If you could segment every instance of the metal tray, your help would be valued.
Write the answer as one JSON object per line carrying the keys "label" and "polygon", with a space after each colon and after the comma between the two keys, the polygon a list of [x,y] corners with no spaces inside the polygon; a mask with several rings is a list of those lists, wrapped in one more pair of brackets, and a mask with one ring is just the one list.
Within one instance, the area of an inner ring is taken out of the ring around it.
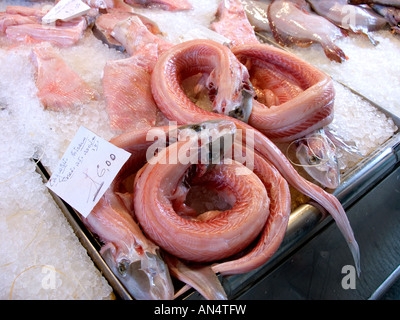
{"label": "metal tray", "polygon": [[[248,273],[220,278],[229,299],[235,299],[253,285],[259,281],[275,268],[292,253],[318,233],[322,232],[327,225],[333,223],[333,219],[314,203],[310,202],[301,205],[292,211],[286,233],[280,248],[266,264]],[[398,128],[394,135],[376,150],[361,161],[354,167],[346,172],[341,178],[341,184],[333,193],[343,205],[344,209],[348,209],[389,174],[391,173],[400,161],[400,119],[383,108],[344,84],[338,82],[368,102],[394,121]],[[101,245],[93,234],[83,225],[77,212],[54,193],[49,190],[76,234],[94,262],[113,288],[117,298],[127,300],[134,299],[112,272],[99,253]],[[201,295],[192,289],[185,294],[178,299],[202,299]],[[40,162],[36,162],[38,172],[40,172],[45,182],[49,179],[50,175]],[[280,46],[263,37],[265,41],[280,47]]]}

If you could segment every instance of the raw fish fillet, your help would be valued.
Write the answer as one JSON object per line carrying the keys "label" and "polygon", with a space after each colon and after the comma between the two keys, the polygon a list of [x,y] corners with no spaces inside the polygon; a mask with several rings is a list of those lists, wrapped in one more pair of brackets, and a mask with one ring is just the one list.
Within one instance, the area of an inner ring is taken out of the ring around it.
{"label": "raw fish fillet", "polygon": [[211,29],[224,36],[232,41],[232,46],[235,46],[243,44],[259,43],[258,39],[257,39],[253,29],[247,17],[241,2],[238,0],[225,0],[220,3],[216,15],[216,20],[211,25]]}
{"label": "raw fish fillet", "polygon": [[9,39],[16,41],[31,43],[32,42],[41,42],[45,41],[61,47],[72,46],[80,40],[87,27],[87,23],[86,20],[78,17],[75,23],[68,22],[70,23],[59,25],[25,24],[11,26],[6,29],[6,34]]}
{"label": "raw fish fillet", "polygon": [[0,33],[5,33],[7,28],[10,26],[26,24],[32,24],[39,23],[39,19],[35,17],[29,16],[24,16],[13,14],[8,14],[0,13]]}
{"label": "raw fish fillet", "polygon": [[147,18],[136,14],[131,12],[115,10],[109,10],[108,12],[97,17],[94,26],[93,31],[94,35],[104,42],[109,46],[118,49],[116,50],[124,51],[125,49],[120,42],[117,41],[111,34],[116,25],[124,20],[134,16],[138,16],[145,25],[150,32],[154,34],[159,34],[161,33],[158,27],[154,22]]}
{"label": "raw fish fillet", "polygon": [[122,44],[129,55],[132,55],[140,51],[149,44],[155,43],[157,49],[157,53],[160,54],[171,47],[172,44],[157,36],[151,32],[153,29],[154,30],[152,25],[150,25],[150,30],[148,28],[148,24],[145,24],[139,16],[133,16],[116,24],[111,34],[116,40]]}
{"label": "raw fish fillet", "polygon": [[[103,82],[104,94],[107,105],[107,110],[110,120],[112,129],[119,131],[127,131],[131,129],[149,128],[156,124],[157,112],[157,107],[153,99],[150,86],[151,74],[144,65],[148,62],[149,56],[140,56],[136,55],[129,58],[107,62],[104,71]],[[154,55],[154,64],[156,59]]]}
{"label": "raw fish fillet", "polygon": [[37,69],[37,74],[36,85],[38,89],[37,95],[45,109],[58,110],[65,110],[74,107],[83,105],[91,101],[96,99],[97,95],[95,91],[91,88],[81,79],[79,75],[70,68],[51,46],[41,46],[33,49],[32,54],[32,60]]}
{"label": "raw fish fillet", "polygon": [[9,14],[14,14],[24,16],[29,16],[33,17],[42,18],[48,11],[49,10],[35,8],[23,6],[14,5],[10,5],[6,7],[6,11],[5,12]]}
{"label": "raw fish fillet", "polygon": [[133,16],[117,24],[112,33],[113,37],[124,47],[131,56],[125,59],[110,61],[105,65],[103,80],[103,88],[107,106],[107,111],[109,115],[111,128],[114,130],[124,132],[133,129],[148,128],[156,125],[158,108],[152,96],[150,82],[151,84],[151,73],[157,60],[159,55],[171,45],[149,31],[138,16]]}

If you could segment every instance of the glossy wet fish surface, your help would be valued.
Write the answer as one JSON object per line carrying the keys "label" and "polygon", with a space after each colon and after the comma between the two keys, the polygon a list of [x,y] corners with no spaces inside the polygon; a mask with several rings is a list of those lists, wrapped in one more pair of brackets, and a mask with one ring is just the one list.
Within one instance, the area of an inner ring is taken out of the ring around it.
{"label": "glossy wet fish surface", "polygon": [[[260,43],[253,27],[272,33],[281,44],[308,45],[315,42],[321,45],[329,59],[343,63],[347,57],[333,42],[344,35],[336,25],[312,13],[305,1],[268,1],[222,0],[209,27],[229,42],[222,43],[208,39],[197,39],[175,44],[165,41],[165,35],[152,20],[134,13],[136,8],[181,14],[193,8],[186,0],[110,1],[84,1],[92,7],[91,16],[44,27],[40,22],[44,12],[13,7],[6,17],[0,15],[0,30],[10,40],[32,46],[32,60],[37,69],[38,96],[45,108],[59,111],[68,107],[96,102],[97,94],[71,70],[56,52],[41,46],[41,42],[50,42],[52,47],[67,47],[77,43],[93,24],[99,38],[112,50],[117,49],[120,59],[106,61],[101,79],[101,91],[111,129],[115,135],[110,142],[132,154],[90,215],[82,221],[101,243],[101,256],[134,299],[173,299],[176,289],[171,276],[194,288],[207,299],[226,299],[228,295],[218,277],[250,272],[263,265],[274,255],[283,241],[291,212],[291,186],[318,203],[332,215],[349,246],[359,272],[359,249],[345,212],[337,198],[310,180],[316,179],[321,186],[334,189],[340,182],[332,146],[322,133],[313,132],[332,122],[335,92],[331,78],[294,55],[274,46]],[[297,158],[312,178],[304,178],[274,143],[293,141],[297,142]],[[49,72],[57,75],[58,83],[50,82]],[[173,121],[173,126],[160,126],[163,121]]]}

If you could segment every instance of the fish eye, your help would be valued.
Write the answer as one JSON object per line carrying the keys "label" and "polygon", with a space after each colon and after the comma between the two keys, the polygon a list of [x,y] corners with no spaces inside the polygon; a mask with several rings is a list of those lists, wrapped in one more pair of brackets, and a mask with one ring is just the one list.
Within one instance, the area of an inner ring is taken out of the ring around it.
{"label": "fish eye", "polygon": [[129,266],[129,261],[126,259],[122,259],[118,264],[118,271],[123,277],[126,274]]}
{"label": "fish eye", "polygon": [[233,110],[229,112],[229,116],[231,116],[231,117],[239,119],[243,117],[243,111],[241,107],[239,106],[237,107]]}
{"label": "fish eye", "polygon": [[314,165],[319,163],[320,161],[318,160],[320,160],[317,156],[313,155],[308,158],[308,162],[310,165]]}
{"label": "fish eye", "polygon": [[201,131],[203,129],[201,125],[195,124],[196,125],[192,125],[191,128],[193,130],[197,132]]}

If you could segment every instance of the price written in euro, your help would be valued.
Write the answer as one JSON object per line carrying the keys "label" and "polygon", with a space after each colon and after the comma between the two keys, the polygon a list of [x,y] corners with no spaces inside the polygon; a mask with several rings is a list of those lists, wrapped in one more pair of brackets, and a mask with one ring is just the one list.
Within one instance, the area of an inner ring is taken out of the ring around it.
{"label": "price written in euro", "polygon": [[98,136],[84,127],[80,127],[74,138],[71,142],[47,183],[47,187],[55,193],[85,217],[87,217],[114,179],[123,165],[129,158],[130,154]]}

